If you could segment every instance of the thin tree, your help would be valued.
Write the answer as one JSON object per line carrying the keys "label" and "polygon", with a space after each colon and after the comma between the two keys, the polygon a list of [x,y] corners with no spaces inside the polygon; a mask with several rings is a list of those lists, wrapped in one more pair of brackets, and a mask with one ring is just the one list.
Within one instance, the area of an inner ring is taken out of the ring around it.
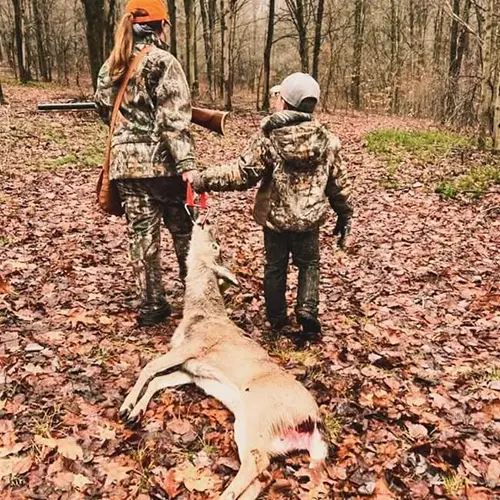
{"label": "thin tree", "polygon": [[301,70],[307,74],[309,71],[309,48],[307,36],[308,28],[308,0],[285,0],[290,17],[297,32],[299,43],[299,53],[301,64]]}
{"label": "thin tree", "polygon": [[176,0],[167,0],[168,10],[169,14],[170,30],[170,52],[177,58],[177,17],[176,4]]}
{"label": "thin tree", "polygon": [[15,30],[17,60],[20,83],[27,83],[31,78],[29,71],[26,65],[26,60],[23,25],[23,12],[21,0],[12,0],[14,10]]}
{"label": "thin tree", "polygon": [[319,74],[319,57],[321,48],[322,28],[322,23],[324,15],[324,0],[318,0],[317,10],[315,24],[315,34],[313,51],[312,75],[317,81]]}
{"label": "thin tree", "polygon": [[479,123],[479,128],[478,145],[482,148],[486,147],[487,140],[490,136],[492,131],[493,107],[493,82],[492,78],[494,67],[493,60],[495,32],[496,25],[494,12],[496,0],[488,0],[484,19],[481,52],[482,66],[481,91],[478,111]]}
{"label": "thin tree", "polygon": [[366,5],[365,0],[355,0],[354,13],[354,20],[353,69],[351,85],[351,98],[354,108],[358,111],[361,107],[361,85],[362,57],[364,42],[365,19],[366,9]]}
{"label": "thin tree", "polygon": [[4,95],[1,82],[0,80],[0,105],[4,105],[8,103],[7,102]]}
{"label": "thin tree", "polygon": [[468,30],[463,24],[459,22],[461,15],[466,24],[468,23],[471,4],[471,0],[465,0],[463,12],[461,12],[461,0],[453,0],[453,13],[450,36],[450,61],[448,69],[448,86],[445,101],[445,112],[443,118],[446,121],[453,117],[456,113],[459,85],[459,79],[464,55],[468,40]]}
{"label": "thin tree", "polygon": [[270,105],[270,75],[271,57],[274,35],[275,2],[275,0],[269,0],[269,6],[268,21],[264,54],[263,71],[264,69],[264,82],[263,97],[262,110],[269,111]]}
{"label": "thin tree", "polygon": [[203,29],[203,36],[205,52],[207,79],[209,89],[210,99],[214,100],[214,88],[215,84],[214,77],[214,43],[215,21],[216,0],[200,0],[200,7]]}
{"label": "thin tree", "polygon": [[96,88],[99,70],[104,62],[104,39],[106,24],[105,19],[104,0],[82,0],[86,21],[86,28],[88,51],[92,82],[94,89]]}

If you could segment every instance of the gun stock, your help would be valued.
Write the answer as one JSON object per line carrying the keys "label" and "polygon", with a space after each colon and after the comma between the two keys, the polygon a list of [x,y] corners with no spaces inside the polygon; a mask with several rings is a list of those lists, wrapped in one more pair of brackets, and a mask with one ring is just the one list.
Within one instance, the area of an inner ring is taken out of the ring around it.
{"label": "gun stock", "polygon": [[[229,113],[216,110],[202,108],[196,107],[192,107],[192,123],[213,131],[222,135],[225,133],[224,129],[227,116]],[[70,103],[40,103],[37,107],[38,111],[76,111],[89,110],[96,111],[98,106],[93,102],[72,102]]]}

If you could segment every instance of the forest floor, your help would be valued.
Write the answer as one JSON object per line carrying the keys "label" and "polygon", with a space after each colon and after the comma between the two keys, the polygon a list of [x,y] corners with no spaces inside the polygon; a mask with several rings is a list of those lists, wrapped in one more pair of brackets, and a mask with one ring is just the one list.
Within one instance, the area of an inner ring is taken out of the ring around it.
{"label": "forest floor", "polygon": [[[495,183],[475,198],[468,192],[449,199],[434,192],[443,180],[452,182],[475,165],[490,161],[472,149],[451,148],[428,155],[415,154],[388,161],[367,151],[366,135],[380,129],[435,130],[430,122],[344,112],[319,116],[343,142],[345,163],[351,176],[356,213],[349,248],[345,253],[338,250],[332,237],[333,215],[322,230],[321,316],[324,326],[324,345],[301,350],[285,340],[273,342],[266,337],[262,293],[263,247],[261,230],[251,219],[253,192],[209,196],[213,222],[218,228],[225,257],[241,280],[241,288],[228,291],[228,306],[232,318],[270,351],[273,357],[311,390],[323,411],[333,445],[328,475],[314,493],[325,498],[365,498],[388,499],[464,498],[478,500],[500,498],[500,191]],[[165,285],[173,297],[174,315],[165,326],[139,330],[134,326],[133,285],[124,220],[103,215],[95,206],[94,193],[107,131],[91,112],[36,114],[36,102],[73,96],[74,90],[3,85],[10,105],[0,107],[0,493],[1,499],[131,499],[164,498],[203,499],[220,492],[238,468],[231,414],[194,387],[167,391],[155,398],[137,429],[125,428],[116,413],[144,363],[168,349],[168,341],[181,317],[182,304],[171,242],[166,231],[162,242]],[[200,164],[208,165],[234,158],[258,126],[260,116],[248,110],[234,113],[224,139],[194,127]],[[304,455],[276,461],[271,471],[275,481],[266,499],[313,498]],[[291,307],[297,280],[293,272],[289,298]]]}

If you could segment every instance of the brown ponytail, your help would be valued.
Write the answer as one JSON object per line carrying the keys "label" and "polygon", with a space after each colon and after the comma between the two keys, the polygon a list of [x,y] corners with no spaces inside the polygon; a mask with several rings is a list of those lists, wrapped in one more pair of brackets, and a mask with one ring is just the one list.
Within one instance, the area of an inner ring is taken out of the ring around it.
{"label": "brown ponytail", "polygon": [[118,27],[115,38],[115,44],[109,59],[109,74],[113,82],[117,82],[121,80],[125,74],[132,58],[134,45],[133,26],[134,15],[132,13],[128,13],[123,16]]}

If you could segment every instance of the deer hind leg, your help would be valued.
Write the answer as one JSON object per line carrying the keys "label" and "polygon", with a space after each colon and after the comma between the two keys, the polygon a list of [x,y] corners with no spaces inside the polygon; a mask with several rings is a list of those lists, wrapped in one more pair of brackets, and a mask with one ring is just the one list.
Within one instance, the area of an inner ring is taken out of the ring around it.
{"label": "deer hind leg", "polygon": [[194,354],[187,349],[185,345],[177,349],[173,349],[166,354],[159,357],[149,362],[142,370],[139,375],[138,379],[122,405],[120,409],[120,415],[122,419],[126,419],[136,404],[145,385],[153,379],[158,374],[174,368],[179,367]]}
{"label": "deer hind leg", "polygon": [[154,378],[148,385],[144,394],[127,416],[127,422],[132,423],[138,420],[146,409],[153,396],[159,391],[165,388],[188,384],[193,382],[192,377],[186,372],[185,372],[179,370],[172,373]]}
{"label": "deer hind leg", "polygon": [[241,408],[235,416],[234,435],[241,464],[239,471],[233,480],[220,497],[220,500],[253,500],[257,498],[261,491],[262,487],[258,478],[268,467],[270,463],[267,453],[261,449],[252,447],[254,443],[248,430],[248,423],[244,408]]}
{"label": "deer hind leg", "polygon": [[[258,484],[254,484],[260,475],[266,471],[270,463],[269,457],[265,451],[257,449],[253,449],[242,460],[240,469],[234,479],[222,494],[219,500],[233,500],[242,499],[241,495],[251,488],[249,493],[254,495],[260,493],[260,488],[257,492]],[[245,496],[244,499],[248,500],[256,498],[256,496]]]}

